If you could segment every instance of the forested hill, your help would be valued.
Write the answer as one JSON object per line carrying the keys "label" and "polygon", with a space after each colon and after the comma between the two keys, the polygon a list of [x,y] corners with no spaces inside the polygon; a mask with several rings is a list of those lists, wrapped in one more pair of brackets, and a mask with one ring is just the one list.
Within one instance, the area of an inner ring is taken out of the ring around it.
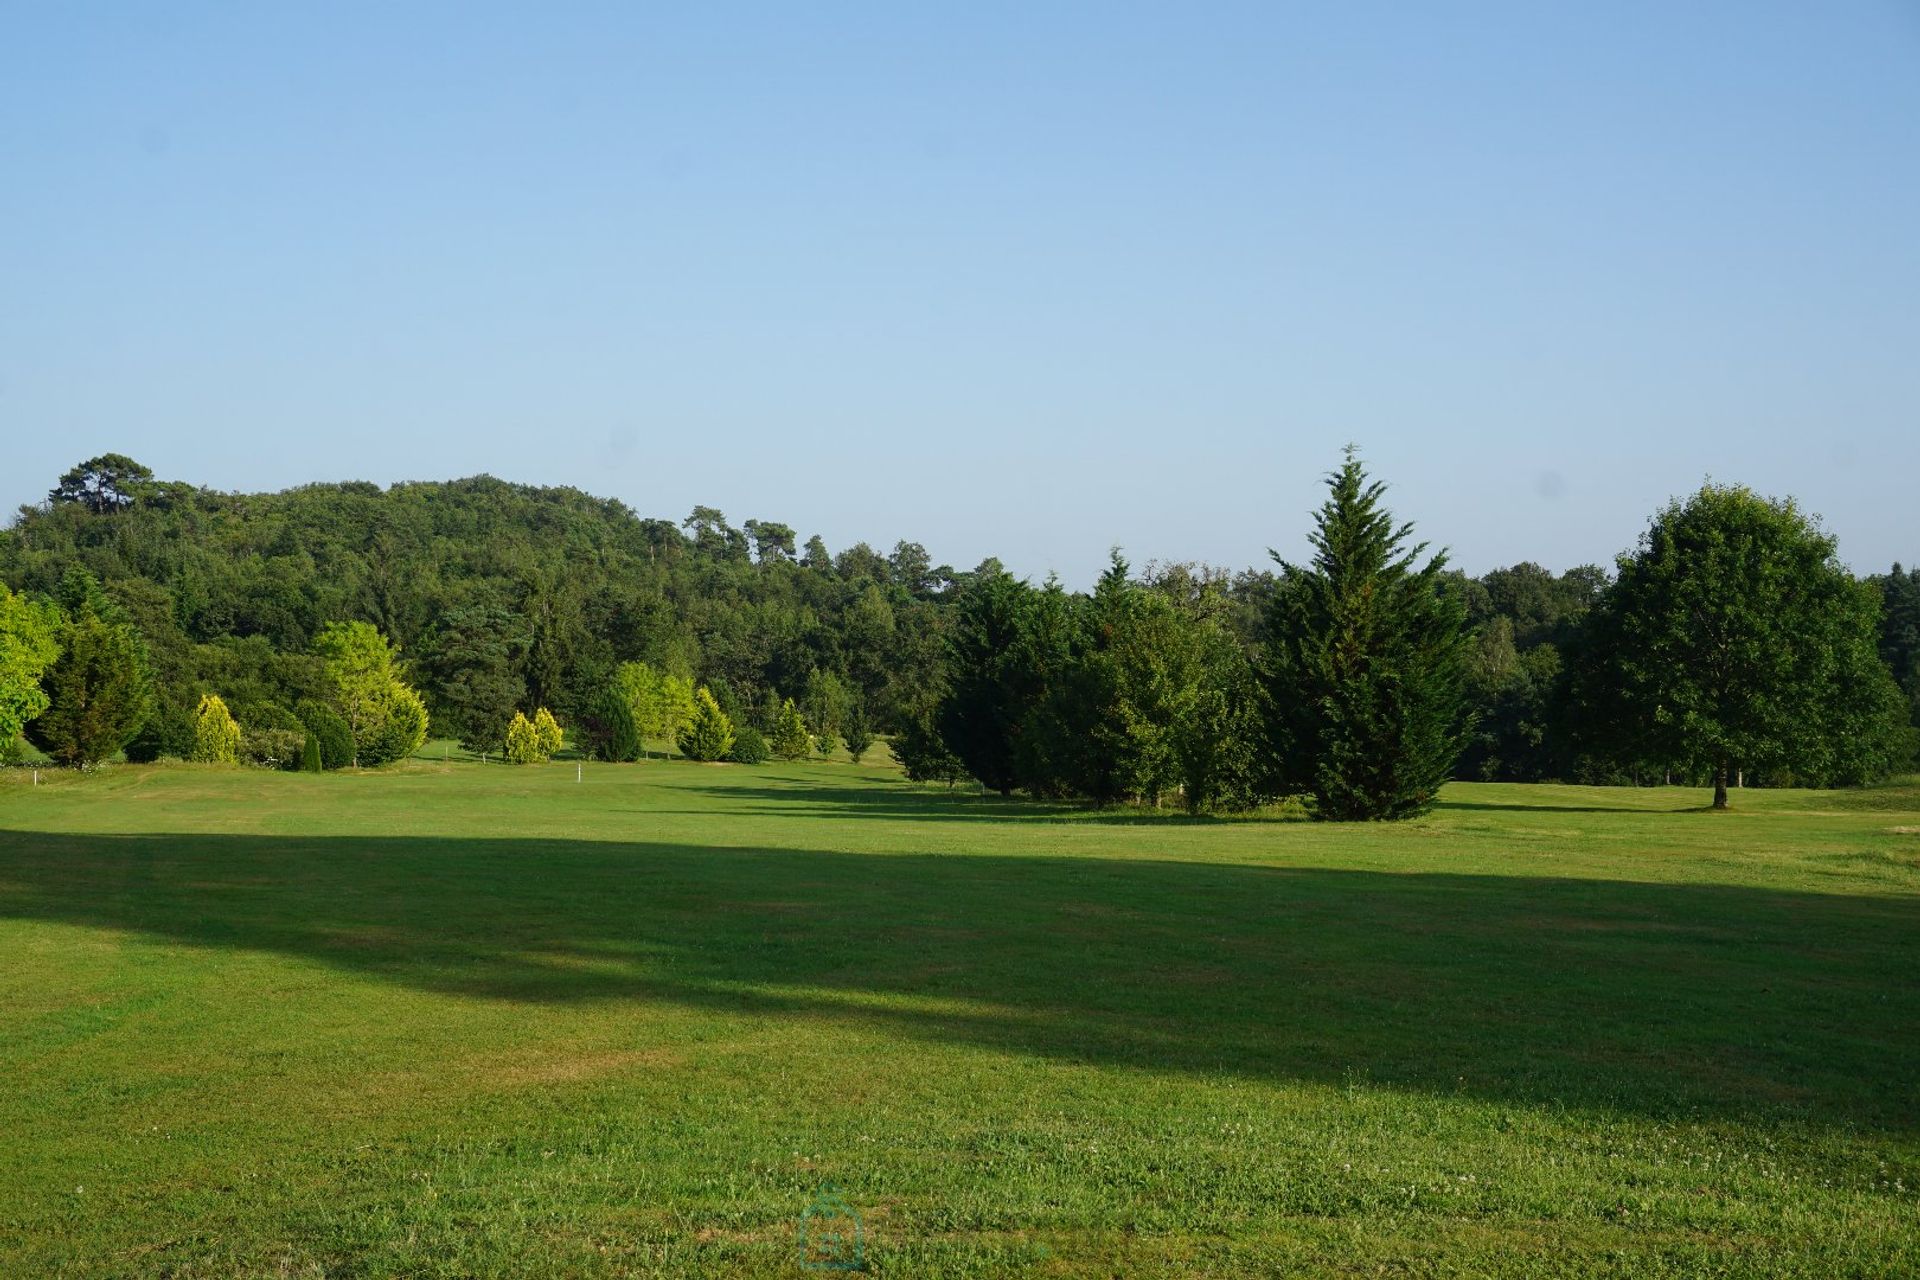
{"label": "forested hill", "polygon": [[[1253,676],[1272,661],[1266,628],[1280,580],[1271,572],[1160,566],[1134,578],[1120,561],[1091,597],[1012,581],[993,560],[966,572],[931,564],[923,547],[903,540],[884,555],[862,544],[832,554],[817,536],[800,545],[791,526],[754,519],[734,527],[719,510],[699,506],[681,522],[640,516],[616,500],[480,477],[441,483],[311,485],[272,494],[230,494],[157,479],[133,459],[107,454],[79,465],[0,534],[0,584],[73,610],[98,596],[137,631],[155,700],[144,750],[172,749],[203,693],[221,694],[247,730],[298,729],[286,709],[331,696],[315,642],[330,623],[369,622],[399,646],[406,677],[424,698],[435,734],[496,746],[513,712],[546,707],[576,726],[594,719],[626,662],[707,687],[723,712],[766,733],[789,697],[821,733],[855,718],[885,732],[928,726],[974,695],[1042,704],[1044,690],[1079,697],[1135,677],[1156,689],[1204,649],[1212,676],[1199,682],[1251,717]],[[1447,570],[1440,589],[1457,594],[1467,636],[1461,678],[1469,725],[1452,766],[1458,777],[1618,780],[1670,776],[1672,760],[1617,744],[1595,748],[1616,717],[1571,679],[1576,657],[1604,658],[1593,620],[1616,585],[1610,572],[1589,565],[1557,575],[1527,562],[1471,579]],[[1877,647],[1920,725],[1920,570],[1876,576]],[[1058,750],[1081,735],[1028,710],[980,712],[973,720],[1018,726],[1023,765],[1032,774],[1050,732]],[[1109,614],[1119,601],[1137,631],[1121,654]],[[1151,728],[1175,714],[1164,709],[1122,721]],[[1086,781],[1048,777],[1030,788],[1074,790]],[[1264,739],[1235,749],[1250,758],[1270,748]],[[943,719],[957,737],[966,714]]]}
{"label": "forested hill", "polygon": [[922,547],[902,541],[884,556],[861,544],[831,556],[817,537],[801,548],[787,525],[750,520],[737,529],[717,510],[698,508],[682,524],[641,517],[622,504],[569,489],[511,484],[485,476],[443,483],[309,485],[281,493],[233,494],[153,480],[139,464],[110,456],[69,472],[47,504],[24,508],[0,537],[0,579],[15,589],[54,596],[72,566],[87,568],[140,628],[162,692],[217,687],[236,703],[291,702],[317,692],[318,668],[305,656],[322,626],[337,620],[369,620],[399,643],[442,728],[456,729],[458,685],[508,685],[508,701],[572,711],[596,696],[617,663],[636,659],[699,678],[728,700],[750,705],[769,687],[799,698],[812,678],[857,688],[882,723],[895,720],[929,697],[938,672],[937,613],[959,574],[931,566]]}

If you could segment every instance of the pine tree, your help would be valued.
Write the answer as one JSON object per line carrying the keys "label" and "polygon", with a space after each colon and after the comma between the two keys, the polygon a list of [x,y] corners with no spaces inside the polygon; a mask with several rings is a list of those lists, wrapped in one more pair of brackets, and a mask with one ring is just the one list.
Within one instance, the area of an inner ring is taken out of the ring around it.
{"label": "pine tree", "polygon": [[843,740],[852,763],[859,764],[863,756],[873,743],[874,737],[863,701],[855,701],[847,713],[843,733]]}
{"label": "pine tree", "polygon": [[812,739],[805,721],[792,699],[786,699],[780,709],[768,741],[769,747],[773,754],[784,760],[795,761],[806,758],[812,749]]}
{"label": "pine tree", "polygon": [[1316,515],[1313,563],[1302,568],[1279,560],[1283,573],[1271,607],[1265,672],[1271,740],[1282,785],[1314,796],[1316,817],[1338,820],[1401,819],[1430,810],[1462,747],[1468,726],[1464,694],[1465,611],[1462,597],[1444,577],[1444,553],[1418,564],[1427,544],[1409,545],[1411,525],[1397,525],[1379,502],[1386,486],[1370,482],[1353,448],[1338,471],[1328,477],[1329,498]]}
{"label": "pine tree", "polygon": [[322,772],[323,765],[319,736],[310,730],[305,734],[299,771],[317,773]]}
{"label": "pine tree", "polygon": [[711,693],[704,685],[694,692],[692,718],[679,737],[678,744],[683,755],[695,761],[717,761],[725,759],[732,750],[735,738],[732,722],[721,709]]}

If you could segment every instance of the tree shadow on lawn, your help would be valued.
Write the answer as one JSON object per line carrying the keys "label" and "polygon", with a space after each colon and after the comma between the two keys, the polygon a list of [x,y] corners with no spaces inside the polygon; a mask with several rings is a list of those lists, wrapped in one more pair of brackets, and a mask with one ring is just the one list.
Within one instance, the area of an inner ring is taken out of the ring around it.
{"label": "tree shadow on lawn", "polygon": [[923,1039],[1144,1069],[1337,1083],[1357,1079],[1435,1093],[1666,1116],[1768,1117],[1901,1130],[1920,1128],[1913,1060],[1920,1028],[1920,901],[1729,887],[1031,856],[898,855],[542,840],[0,833],[0,916],[122,929],[211,948],[280,952],[424,990],[524,1002],[657,1001],[774,1018],[842,1019]]}
{"label": "tree shadow on lawn", "polygon": [[[1236,820],[1208,814],[1188,814],[1177,803],[1158,809],[1129,805],[1101,806],[1085,800],[1051,800],[964,791],[924,790],[911,783],[879,782],[865,786],[831,785],[799,780],[753,785],[728,783],[712,785],[678,784],[673,788],[723,800],[736,812],[914,820],[944,820],[1043,823],[1053,821],[1123,825],[1160,824],[1207,825]],[[704,808],[673,811],[710,817],[712,809]]]}

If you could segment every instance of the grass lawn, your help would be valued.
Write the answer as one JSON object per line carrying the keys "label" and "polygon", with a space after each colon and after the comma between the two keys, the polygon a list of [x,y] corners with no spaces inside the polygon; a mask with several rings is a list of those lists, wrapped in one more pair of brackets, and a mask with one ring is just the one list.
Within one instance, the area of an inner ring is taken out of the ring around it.
{"label": "grass lawn", "polygon": [[451,760],[373,774],[315,776],[164,766],[0,779],[0,1277],[799,1275],[800,1214],[829,1183],[862,1215],[867,1270],[893,1276],[1915,1276],[1920,1269],[1920,788],[1736,794],[1733,814],[1701,813],[1705,792],[1457,784],[1427,821],[1358,827],[1105,813],[919,790],[879,767],[640,765],[511,769]]}

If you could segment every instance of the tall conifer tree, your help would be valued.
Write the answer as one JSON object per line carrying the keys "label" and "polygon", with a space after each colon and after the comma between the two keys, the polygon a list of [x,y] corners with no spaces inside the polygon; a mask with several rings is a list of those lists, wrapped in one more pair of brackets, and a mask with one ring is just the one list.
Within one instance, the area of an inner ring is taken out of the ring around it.
{"label": "tall conifer tree", "polygon": [[1289,789],[1313,795],[1317,817],[1339,820],[1401,819],[1427,812],[1449,774],[1465,740],[1464,654],[1466,642],[1464,601],[1445,579],[1444,553],[1419,563],[1427,544],[1409,544],[1413,527],[1396,524],[1380,502],[1386,486],[1370,481],[1351,446],[1340,469],[1328,476],[1329,498],[1317,514],[1312,564],[1297,567],[1280,559],[1283,577],[1272,603],[1265,668],[1270,730],[1280,778]]}

